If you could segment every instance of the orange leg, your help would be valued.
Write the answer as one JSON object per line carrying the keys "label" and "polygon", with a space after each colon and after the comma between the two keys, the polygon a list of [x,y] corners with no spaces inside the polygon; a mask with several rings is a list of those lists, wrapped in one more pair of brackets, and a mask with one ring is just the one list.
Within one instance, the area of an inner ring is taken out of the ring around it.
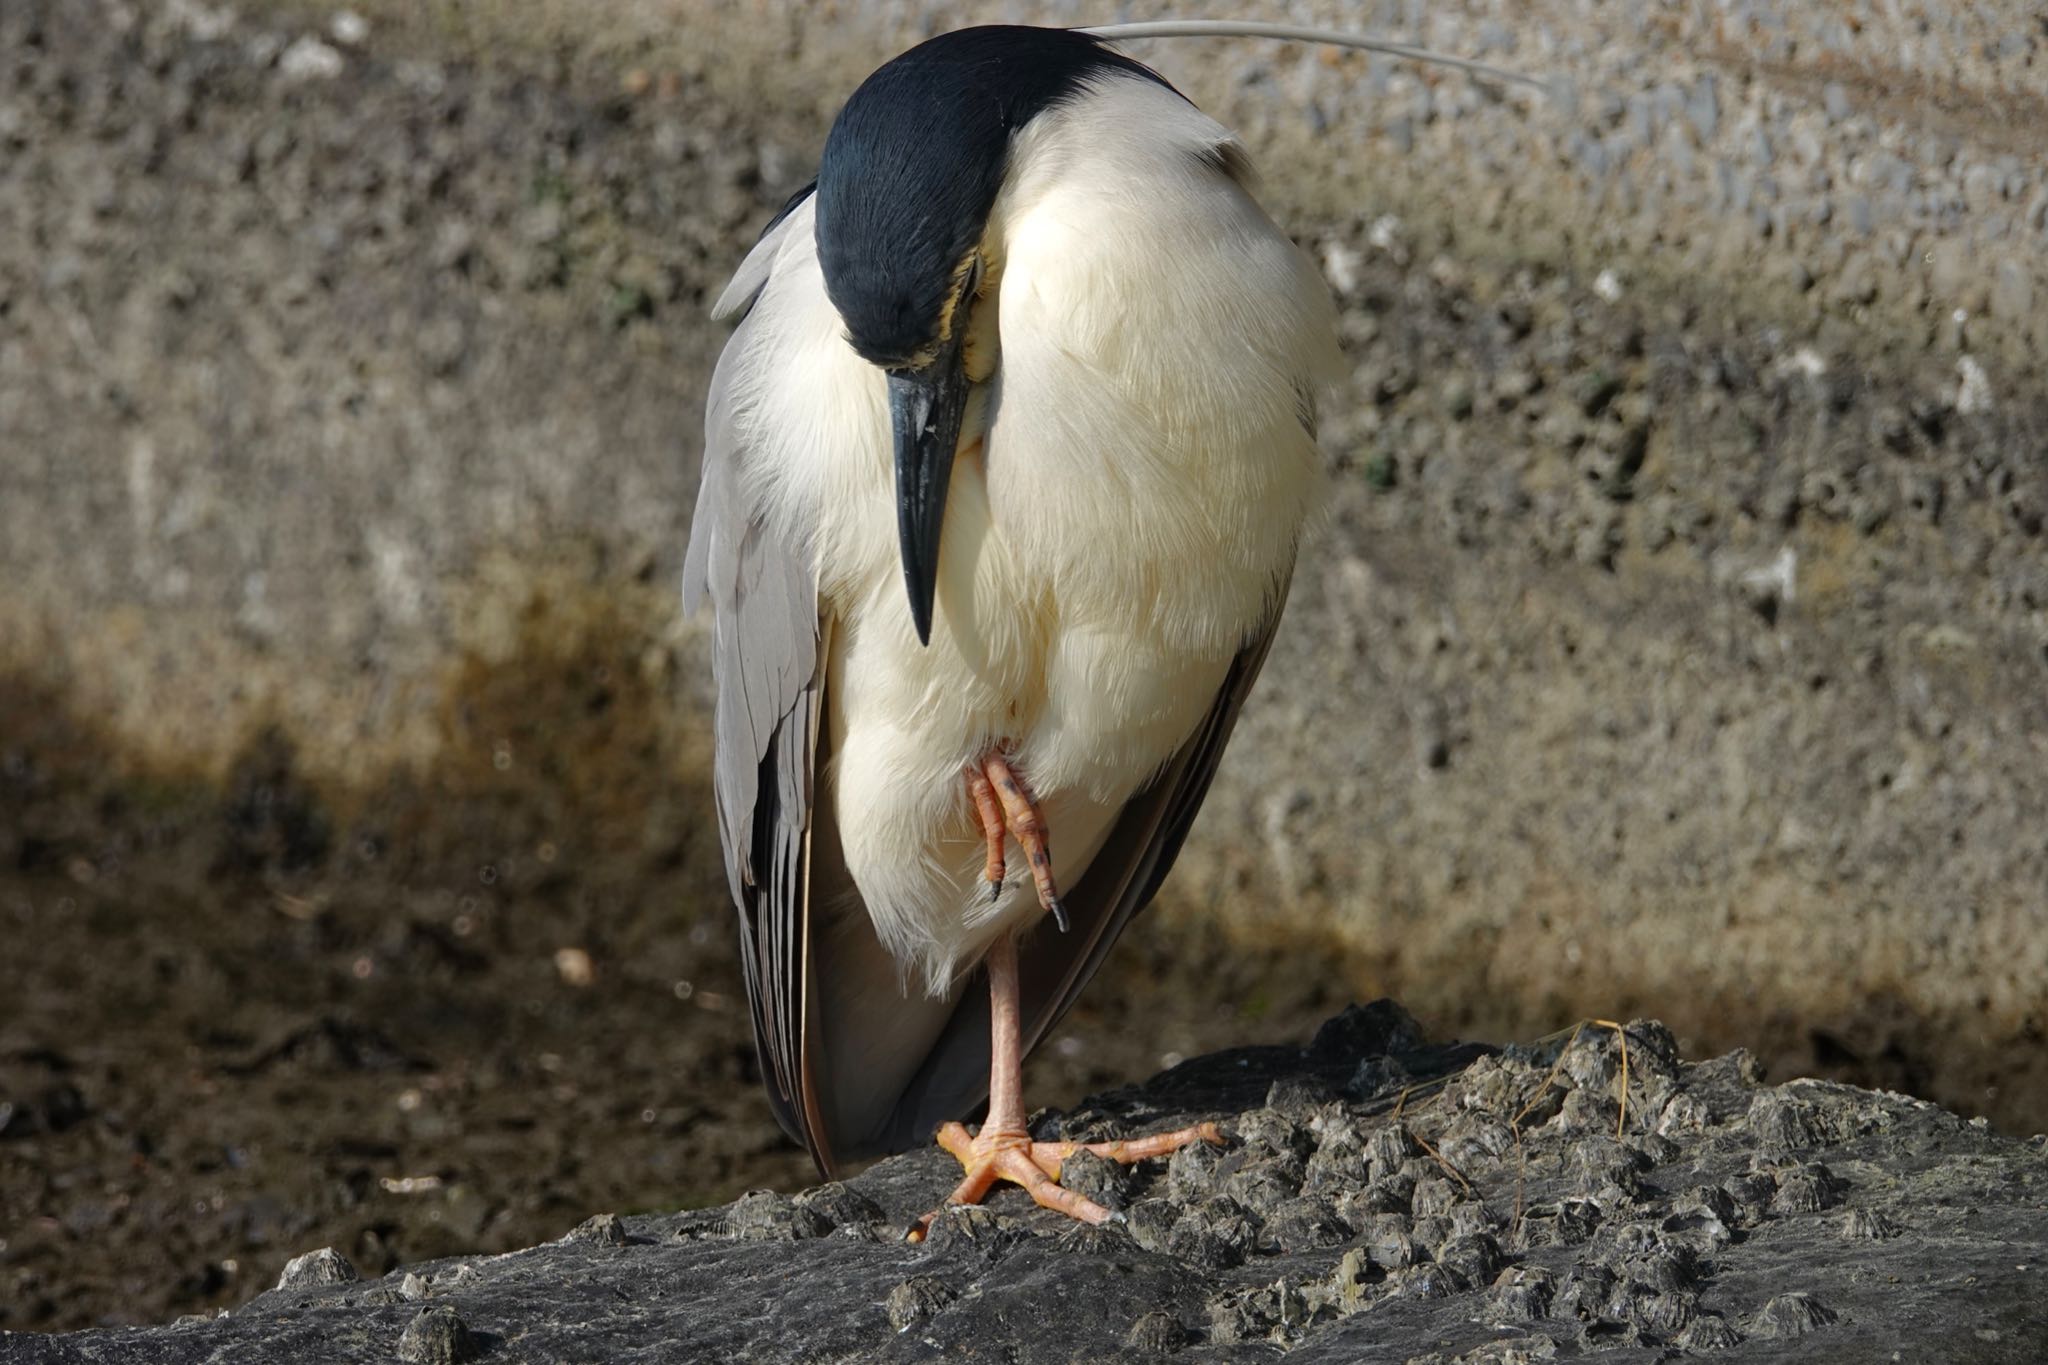
{"label": "orange leg", "polygon": [[[1020,1012],[1017,955],[1014,937],[1006,933],[992,946],[986,959],[991,991],[992,1050],[989,1112],[978,1133],[971,1135],[961,1123],[947,1123],[938,1131],[937,1142],[961,1162],[966,1175],[945,1201],[949,1204],[979,1203],[1000,1179],[1021,1185],[1039,1205],[1094,1225],[1111,1218],[1111,1210],[1057,1184],[1063,1161],[1083,1150],[1124,1164],[1166,1154],[1198,1140],[1218,1144],[1224,1140],[1213,1122],[1142,1138],[1098,1143],[1034,1142],[1025,1127],[1021,1088]],[[922,1242],[939,1210],[918,1219],[907,1239]]]}

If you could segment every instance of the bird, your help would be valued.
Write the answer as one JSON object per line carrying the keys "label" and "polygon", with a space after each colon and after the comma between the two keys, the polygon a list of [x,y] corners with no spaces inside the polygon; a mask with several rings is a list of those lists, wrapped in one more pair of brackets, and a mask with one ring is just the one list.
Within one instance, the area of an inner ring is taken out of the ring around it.
{"label": "bird", "polygon": [[1322,481],[1315,400],[1338,364],[1334,306],[1318,269],[1254,198],[1258,183],[1243,144],[1148,66],[1081,30],[987,25],[936,35],[877,68],[846,100],[826,136],[815,177],[772,217],[712,310],[736,321],[707,391],[702,469],[683,572],[685,612],[712,605],[713,790],[761,1071],[775,1117],[829,1178],[846,1161],[937,1140],[964,1169],[947,1204],[978,1202],[1000,1180],[1085,1223],[1111,1211],[1057,1183],[1062,1164],[1082,1147],[1127,1162],[1222,1138],[1212,1124],[1096,1145],[1034,1140],[1022,1097],[1021,1060],[1053,1028],[1173,866],[1273,638]]}

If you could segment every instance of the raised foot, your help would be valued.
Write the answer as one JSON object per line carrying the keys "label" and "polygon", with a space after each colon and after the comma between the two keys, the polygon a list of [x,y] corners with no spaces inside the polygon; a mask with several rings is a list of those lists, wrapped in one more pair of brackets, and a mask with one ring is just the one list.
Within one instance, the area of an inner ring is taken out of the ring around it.
{"label": "raised foot", "polygon": [[1041,906],[1052,915],[1062,933],[1069,929],[1069,920],[1053,876],[1049,842],[1049,828],[1028,785],[998,747],[965,771],[969,794],[987,845],[985,874],[992,901],[999,896],[1006,876],[1005,834],[1014,837],[1026,856]]}
{"label": "raised foot", "polygon": [[[1166,1133],[1133,1139],[1094,1143],[1033,1141],[1025,1132],[983,1132],[973,1135],[959,1122],[949,1122],[938,1130],[937,1143],[957,1158],[966,1170],[965,1178],[946,1199],[946,1205],[980,1203],[999,1180],[1019,1184],[1040,1205],[1093,1225],[1113,1217],[1110,1209],[1057,1184],[1064,1161],[1082,1151],[1125,1164],[1165,1155],[1199,1140],[1220,1146],[1224,1140],[1215,1123],[1204,1123]],[[944,1205],[918,1219],[906,1236],[907,1241],[922,1242]]]}

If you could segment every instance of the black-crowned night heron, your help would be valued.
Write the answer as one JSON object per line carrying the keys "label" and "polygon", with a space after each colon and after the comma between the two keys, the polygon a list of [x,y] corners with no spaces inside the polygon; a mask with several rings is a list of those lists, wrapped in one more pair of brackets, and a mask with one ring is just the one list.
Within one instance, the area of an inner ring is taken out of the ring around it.
{"label": "black-crowned night heron", "polygon": [[[685,571],[685,606],[715,605],[716,793],[758,1047],[776,1116],[830,1174],[837,1160],[938,1138],[968,1169],[952,1200],[977,1201],[999,1177],[1023,1184],[1040,1203],[1095,1222],[1108,1211],[1055,1183],[1073,1144],[1032,1142],[1020,1090],[1021,1057],[1054,1026],[1172,866],[1273,635],[1319,478],[1313,394],[1336,358],[1332,305],[1316,269],[1256,203],[1244,149],[1153,71],[1078,31],[992,26],[944,34],[887,63],[854,92],[829,132],[818,175],[772,222],[716,306],[718,317],[745,311],[711,383],[702,481]],[[1216,1135],[1203,1127],[1093,1149],[1128,1161]],[[984,1010],[966,988],[979,965],[992,1001]],[[987,1097],[978,1135],[955,1123]]]}

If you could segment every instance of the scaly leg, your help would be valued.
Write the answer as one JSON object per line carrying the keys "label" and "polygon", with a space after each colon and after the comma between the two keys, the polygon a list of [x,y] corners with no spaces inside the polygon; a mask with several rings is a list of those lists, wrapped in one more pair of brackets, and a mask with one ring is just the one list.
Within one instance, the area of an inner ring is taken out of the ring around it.
{"label": "scaly leg", "polygon": [[[1062,1212],[1080,1221],[1098,1225],[1112,1216],[1109,1209],[1056,1183],[1064,1161],[1082,1150],[1126,1164],[1171,1152],[1198,1140],[1220,1144],[1223,1140],[1215,1124],[1208,1123],[1137,1139],[1098,1143],[1034,1142],[1026,1129],[1021,1084],[1021,1016],[1017,950],[1014,937],[1007,932],[999,937],[985,958],[991,990],[991,1076],[988,1114],[978,1133],[971,1135],[962,1124],[951,1121],[938,1130],[937,1142],[962,1163],[966,1176],[948,1197],[947,1204],[979,1203],[999,1179],[1021,1185],[1040,1206]],[[907,1236],[913,1242],[923,1240],[939,1210],[921,1217]]]}

